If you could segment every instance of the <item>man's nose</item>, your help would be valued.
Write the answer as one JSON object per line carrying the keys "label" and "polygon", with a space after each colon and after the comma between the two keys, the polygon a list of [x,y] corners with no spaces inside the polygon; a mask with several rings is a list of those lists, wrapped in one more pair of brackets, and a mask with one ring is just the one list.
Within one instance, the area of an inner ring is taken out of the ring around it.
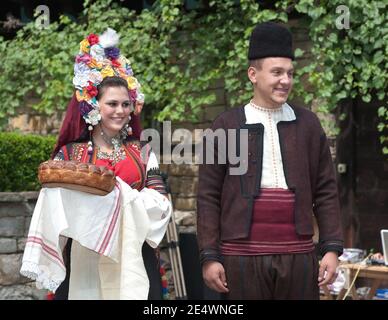
{"label": "man's nose", "polygon": [[280,80],[282,84],[290,84],[292,81],[292,76],[286,73],[281,77],[281,80]]}

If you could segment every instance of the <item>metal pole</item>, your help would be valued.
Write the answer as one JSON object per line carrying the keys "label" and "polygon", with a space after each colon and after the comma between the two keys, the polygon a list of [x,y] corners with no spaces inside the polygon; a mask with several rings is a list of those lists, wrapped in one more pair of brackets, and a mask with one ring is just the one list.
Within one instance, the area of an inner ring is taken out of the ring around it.
{"label": "metal pole", "polygon": [[[184,277],[181,256],[180,251],[178,234],[176,225],[175,220],[174,210],[172,209],[171,219],[168,226],[167,233],[167,237],[169,249],[171,264],[173,270],[174,280],[176,291],[176,297],[180,299],[187,299],[187,295]],[[172,205],[172,198],[170,193],[168,193],[168,197]]]}
{"label": "metal pole", "polygon": [[170,259],[171,267],[173,275],[174,282],[175,292],[176,297],[181,297],[182,295],[181,289],[180,282],[177,270],[178,266],[177,265],[176,256],[174,246],[174,242],[175,242],[172,237],[171,224],[172,222],[170,221],[168,226],[167,233],[167,242]]}

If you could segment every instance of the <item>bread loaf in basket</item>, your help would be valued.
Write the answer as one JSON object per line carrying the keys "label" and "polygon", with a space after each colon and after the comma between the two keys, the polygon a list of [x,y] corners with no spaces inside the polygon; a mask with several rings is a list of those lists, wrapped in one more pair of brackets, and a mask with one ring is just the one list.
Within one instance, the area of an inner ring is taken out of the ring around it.
{"label": "bread loaf in basket", "polygon": [[111,192],[114,188],[116,179],[114,173],[110,170],[102,166],[97,166],[93,164],[73,161],[63,161],[49,160],[40,164],[38,171],[38,178],[43,187],[61,187],[90,193],[100,195],[105,195]]}

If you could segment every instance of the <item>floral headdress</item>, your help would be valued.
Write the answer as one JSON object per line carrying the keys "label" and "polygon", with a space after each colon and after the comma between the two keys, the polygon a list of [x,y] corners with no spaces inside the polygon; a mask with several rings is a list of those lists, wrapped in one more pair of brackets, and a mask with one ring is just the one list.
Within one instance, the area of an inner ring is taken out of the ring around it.
{"label": "floral headdress", "polygon": [[99,111],[98,102],[96,98],[98,92],[97,87],[105,77],[114,76],[118,76],[126,80],[128,85],[130,99],[133,104],[137,101],[144,102],[144,96],[140,90],[140,84],[134,76],[129,60],[122,56],[117,46],[119,41],[119,36],[114,29],[109,28],[101,35],[91,34],[80,42],[80,50],[75,59],[73,83],[76,89],[76,97],[79,102],[80,112],[86,123],[90,126],[97,125],[101,118]]}

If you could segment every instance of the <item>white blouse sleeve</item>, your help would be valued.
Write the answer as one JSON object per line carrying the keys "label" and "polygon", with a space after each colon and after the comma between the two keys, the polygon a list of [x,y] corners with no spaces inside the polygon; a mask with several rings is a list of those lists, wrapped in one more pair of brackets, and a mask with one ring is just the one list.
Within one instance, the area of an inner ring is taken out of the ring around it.
{"label": "white blouse sleeve", "polygon": [[150,153],[146,168],[147,173],[148,172],[152,169],[159,169],[159,165],[155,154],[151,149]]}

